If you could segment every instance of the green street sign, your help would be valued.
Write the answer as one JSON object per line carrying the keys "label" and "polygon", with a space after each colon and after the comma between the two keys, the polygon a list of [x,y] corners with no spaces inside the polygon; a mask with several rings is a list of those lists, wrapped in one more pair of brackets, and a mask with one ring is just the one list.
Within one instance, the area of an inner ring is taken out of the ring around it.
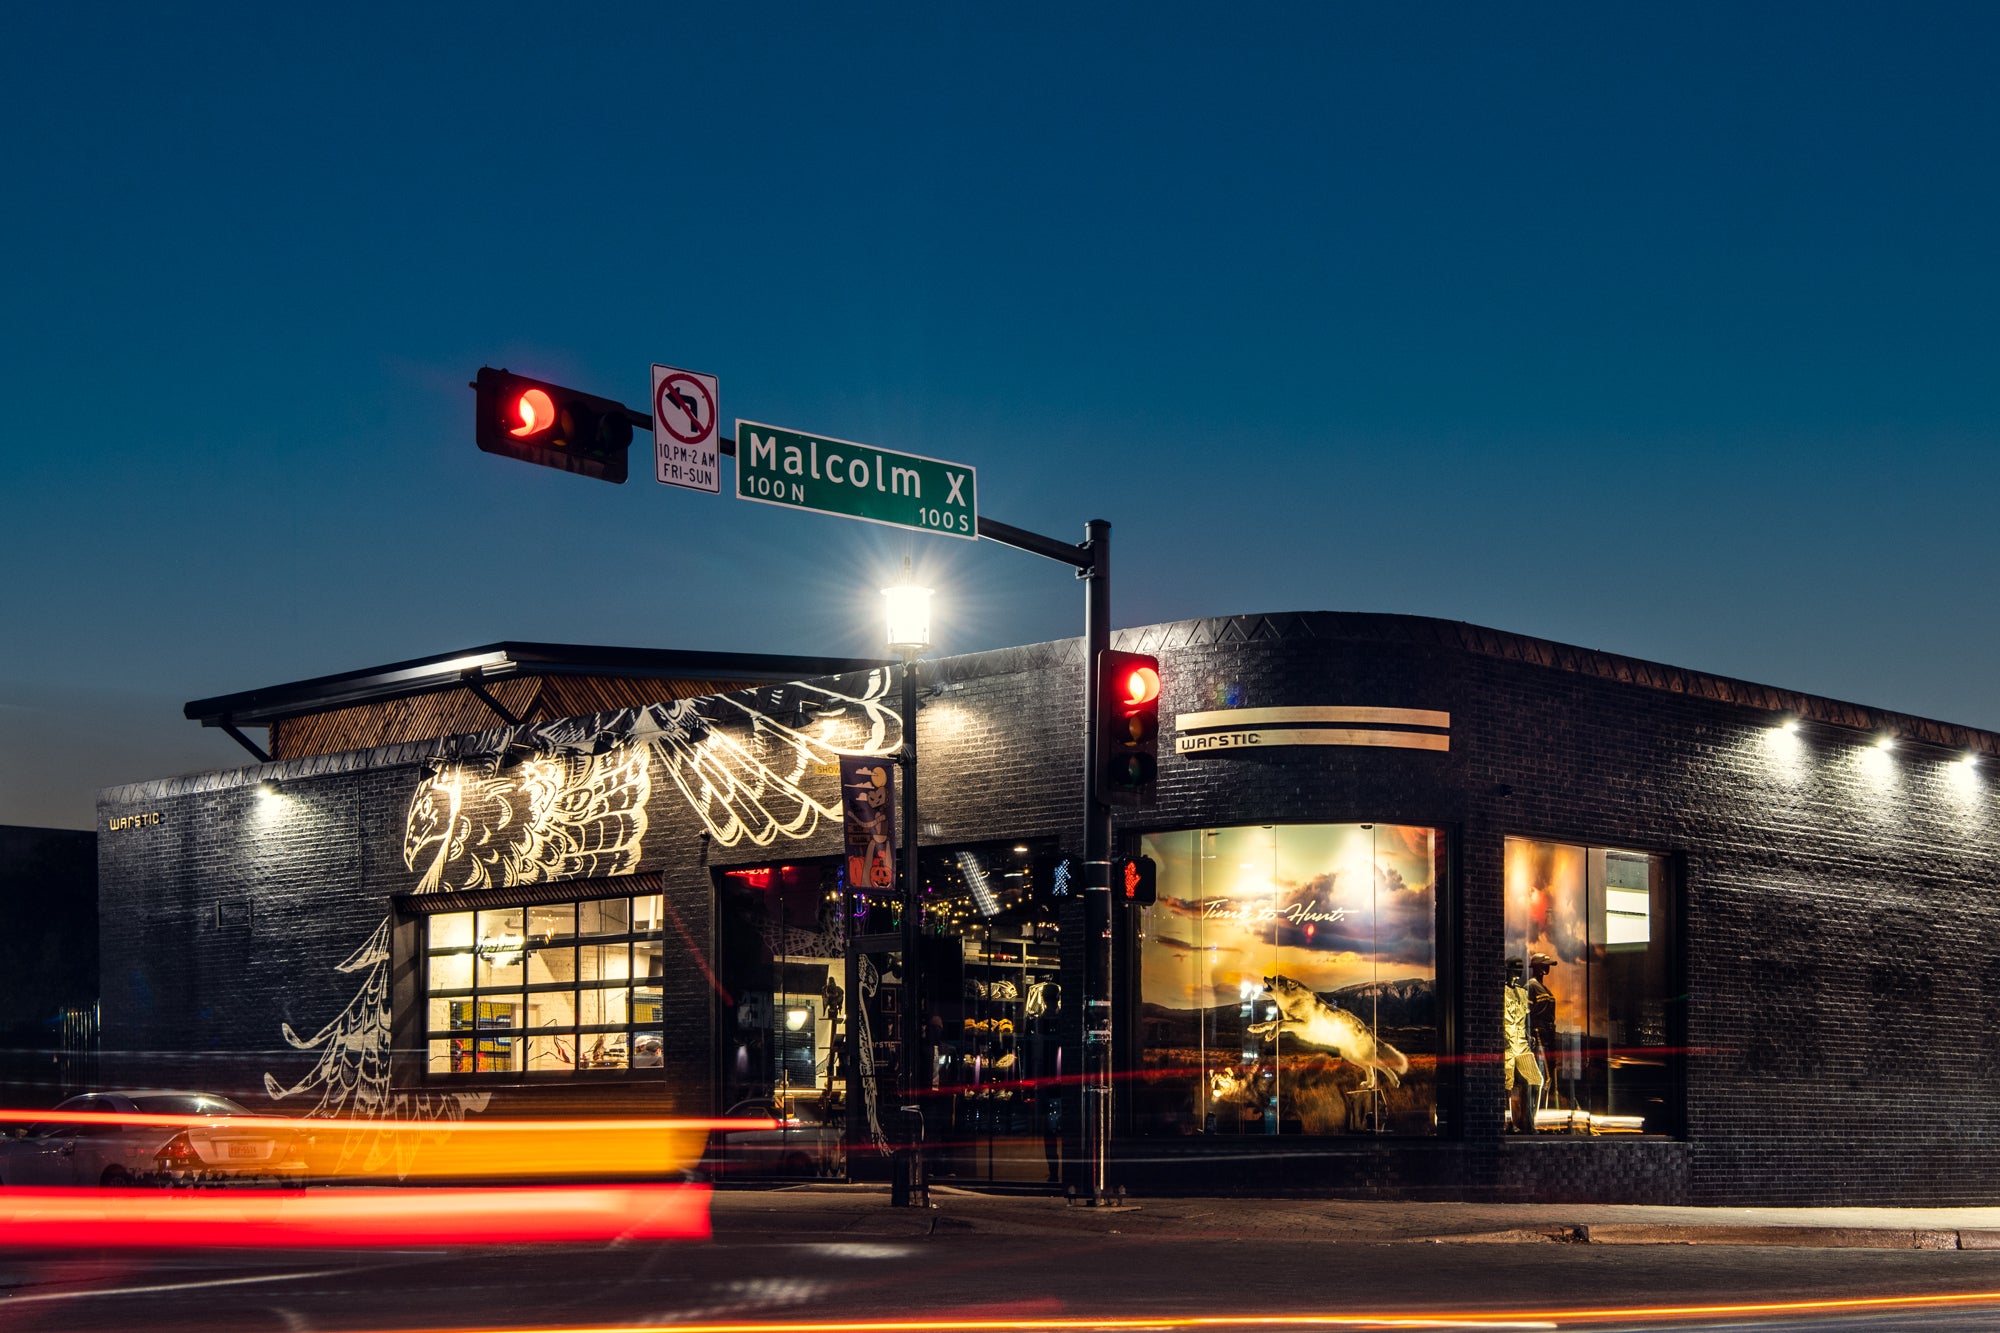
{"label": "green street sign", "polygon": [[739,498],[973,540],[977,540],[976,471],[974,467],[740,420],[736,424],[736,483]]}

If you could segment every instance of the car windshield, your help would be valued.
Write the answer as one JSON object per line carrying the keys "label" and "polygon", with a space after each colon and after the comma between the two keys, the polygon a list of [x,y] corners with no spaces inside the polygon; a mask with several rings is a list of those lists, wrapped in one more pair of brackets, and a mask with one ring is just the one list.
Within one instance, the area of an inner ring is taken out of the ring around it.
{"label": "car windshield", "polygon": [[149,1114],[216,1116],[249,1115],[245,1108],[226,1098],[208,1094],[157,1094],[134,1097],[133,1101],[140,1111]]}

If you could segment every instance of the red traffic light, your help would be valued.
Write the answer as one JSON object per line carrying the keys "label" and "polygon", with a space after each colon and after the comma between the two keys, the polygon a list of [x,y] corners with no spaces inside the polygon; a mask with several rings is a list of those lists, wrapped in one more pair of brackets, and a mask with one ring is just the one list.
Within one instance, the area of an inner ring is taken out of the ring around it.
{"label": "red traffic light", "polygon": [[616,483],[626,481],[627,456],[637,415],[618,402],[547,382],[483,366],[475,381],[475,440],[482,451]]}
{"label": "red traffic light", "polygon": [[529,388],[522,392],[515,401],[512,415],[520,424],[509,429],[508,433],[516,437],[526,438],[547,429],[554,424],[556,416],[555,406],[548,393],[538,388]]}
{"label": "red traffic light", "polygon": [[1158,770],[1158,737],[1162,684],[1158,658],[1151,655],[1107,649],[1101,652],[1098,663],[1097,712],[1092,740],[1096,768],[1094,787],[1098,801],[1115,805],[1139,805],[1151,802]]}
{"label": "red traffic light", "polygon": [[1120,692],[1124,703],[1128,705],[1138,705],[1150,702],[1159,696],[1161,683],[1157,669],[1148,665],[1137,665],[1129,669],[1124,675]]}

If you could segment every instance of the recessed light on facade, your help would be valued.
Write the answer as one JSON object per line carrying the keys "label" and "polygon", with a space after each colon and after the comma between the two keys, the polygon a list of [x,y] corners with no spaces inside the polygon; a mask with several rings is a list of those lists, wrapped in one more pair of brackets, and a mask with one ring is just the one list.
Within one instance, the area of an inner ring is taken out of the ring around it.
{"label": "recessed light on facade", "polygon": [[1780,725],[1779,730],[1788,735],[1796,736],[1800,730],[1800,722],[1796,717],[1785,719]]}
{"label": "recessed light on facade", "polygon": [[1891,734],[1884,734],[1878,738],[1874,745],[1876,749],[1886,752],[1896,748],[1897,741],[1895,736]]}

